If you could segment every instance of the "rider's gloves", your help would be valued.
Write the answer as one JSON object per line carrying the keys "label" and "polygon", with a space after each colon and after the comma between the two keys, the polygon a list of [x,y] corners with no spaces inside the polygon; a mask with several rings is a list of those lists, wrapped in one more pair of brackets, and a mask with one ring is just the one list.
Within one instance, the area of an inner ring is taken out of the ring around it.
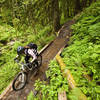
{"label": "rider's gloves", "polygon": [[14,58],[14,61],[18,63],[19,62],[18,58]]}

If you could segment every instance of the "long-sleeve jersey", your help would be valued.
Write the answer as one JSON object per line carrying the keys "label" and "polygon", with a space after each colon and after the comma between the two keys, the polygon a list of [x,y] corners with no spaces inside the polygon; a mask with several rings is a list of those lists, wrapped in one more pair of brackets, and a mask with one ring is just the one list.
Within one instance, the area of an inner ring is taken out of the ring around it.
{"label": "long-sleeve jersey", "polygon": [[[31,64],[34,60],[38,59],[37,58],[37,50],[35,49],[28,49],[30,48],[24,50],[25,58],[25,62],[28,63],[29,63],[29,60],[31,56],[32,58]],[[22,58],[20,57],[22,56],[18,55],[15,57],[18,58],[20,60]]]}
{"label": "long-sleeve jersey", "polygon": [[34,49],[29,49],[27,50],[28,56],[29,54],[32,58],[32,61],[30,62],[32,62],[37,59],[36,53],[38,52]]}

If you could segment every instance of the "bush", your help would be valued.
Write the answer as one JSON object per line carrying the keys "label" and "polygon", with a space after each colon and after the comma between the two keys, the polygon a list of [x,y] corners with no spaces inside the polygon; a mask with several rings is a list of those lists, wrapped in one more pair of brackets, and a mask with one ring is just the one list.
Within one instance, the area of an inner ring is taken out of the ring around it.
{"label": "bush", "polygon": [[45,27],[40,26],[40,25],[35,28],[39,31],[35,34],[33,33],[33,29],[30,27],[28,27],[26,31],[22,32],[24,31],[19,31],[8,25],[3,25],[1,26],[0,27],[0,85],[1,83],[0,88],[0,94],[1,94],[3,90],[7,87],[16,74],[20,71],[18,66],[14,63],[13,59],[15,58],[17,54],[16,55],[17,51],[16,53],[17,48],[19,45],[24,46],[31,42],[36,43],[38,46],[38,50],[39,50],[45,45],[49,42],[53,40],[54,39],[54,35],[52,33],[49,37],[49,35],[52,29],[53,28],[49,25]]}
{"label": "bush", "polygon": [[[67,48],[65,48],[62,54],[63,59],[66,64],[68,69],[70,69],[78,85],[78,86],[88,98],[89,100],[93,99],[94,100],[99,100],[100,98],[100,92],[98,91],[100,87],[98,84],[100,81],[100,62],[100,15],[100,2],[98,2],[92,5],[83,12],[77,20],[76,25],[75,23],[72,27],[73,31],[73,35],[70,42],[70,46]],[[93,81],[89,82],[83,76],[83,74],[87,74],[91,76],[92,80]],[[84,66],[85,68],[81,67]]]}

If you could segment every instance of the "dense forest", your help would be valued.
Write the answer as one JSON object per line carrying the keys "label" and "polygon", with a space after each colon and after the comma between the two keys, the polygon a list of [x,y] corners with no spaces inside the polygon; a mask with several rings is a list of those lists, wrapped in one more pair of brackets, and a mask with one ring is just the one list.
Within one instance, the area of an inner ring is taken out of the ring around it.
{"label": "dense forest", "polygon": [[[86,95],[87,99],[88,100],[100,100],[100,1],[98,0],[0,0],[0,94],[3,92],[13,79],[15,76],[20,70],[20,68],[15,64],[13,60],[16,55],[16,50],[19,45],[23,46],[31,42],[37,43],[38,47],[38,51],[51,41],[55,39],[58,35],[57,31],[58,32],[62,25],[70,20],[74,19],[76,23],[71,26],[72,32],[72,37],[71,37],[69,42],[68,47],[64,48],[63,53],[62,51],[61,56],[63,60],[66,65],[66,69],[69,69],[75,80],[77,84],[77,87]],[[56,60],[54,60],[49,64],[49,68],[46,72],[46,75],[50,82],[48,84],[44,81],[36,80],[35,85],[35,90],[40,91],[35,97],[32,92],[30,92],[27,98],[27,100],[57,100],[58,98],[58,92],[63,90],[66,91],[67,96],[69,100],[80,100],[79,97],[79,92],[77,88],[73,90],[70,90],[68,85],[68,81],[62,76],[62,71],[61,73],[60,68]],[[84,77],[84,74],[88,75],[91,79],[89,80]],[[41,97],[42,99],[38,98]],[[23,57],[22,60],[24,59]],[[42,93],[42,98],[41,96]]]}
{"label": "dense forest", "polygon": [[23,27],[28,26],[32,26],[34,30],[33,32],[35,32],[35,26],[37,23],[42,25],[43,26],[47,25],[48,24],[52,24],[54,31],[55,31],[59,30],[60,26],[63,22],[64,21],[71,17],[75,16],[76,14],[80,12],[86,7],[91,6],[89,5],[97,0],[70,0],[72,1],[66,0],[40,0],[42,1],[36,0],[1,0],[0,3],[0,19],[3,21],[0,23],[6,23],[11,26],[14,27],[19,30],[23,29]]}

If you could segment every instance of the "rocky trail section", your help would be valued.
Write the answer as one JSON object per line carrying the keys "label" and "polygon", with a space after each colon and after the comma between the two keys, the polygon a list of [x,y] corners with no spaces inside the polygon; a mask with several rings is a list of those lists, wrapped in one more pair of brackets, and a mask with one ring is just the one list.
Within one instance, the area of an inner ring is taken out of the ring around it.
{"label": "rocky trail section", "polygon": [[75,23],[74,20],[72,20],[63,25],[61,29],[59,30],[58,34],[59,34],[57,38],[53,41],[42,51],[41,50],[42,60],[42,66],[41,66],[37,76],[34,77],[32,74],[32,73],[31,71],[29,77],[28,82],[24,89],[21,90],[16,92],[17,91],[13,91],[11,86],[12,82],[8,87],[0,96],[0,100],[26,100],[28,95],[30,92],[31,91],[35,92],[34,91],[34,84],[35,80],[39,79],[41,80],[45,80],[46,76],[45,78],[45,72],[48,68],[48,63],[49,65],[50,60],[52,60],[60,50],[68,44],[69,39],[71,35],[71,33],[70,35],[71,31],[70,26]]}

